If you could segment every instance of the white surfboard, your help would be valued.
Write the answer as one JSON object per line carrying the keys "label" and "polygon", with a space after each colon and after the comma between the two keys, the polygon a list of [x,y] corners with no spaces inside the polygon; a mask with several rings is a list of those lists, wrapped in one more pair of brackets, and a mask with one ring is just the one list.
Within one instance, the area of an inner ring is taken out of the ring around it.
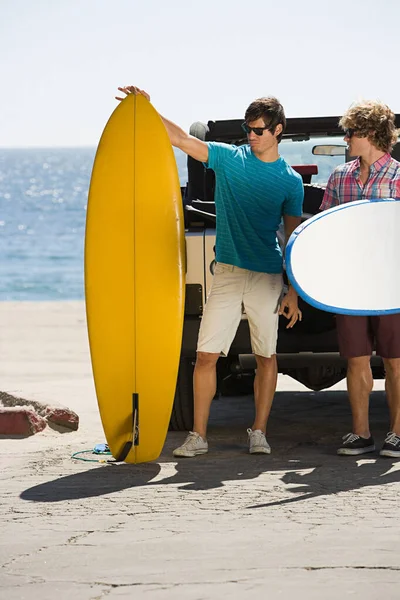
{"label": "white surfboard", "polygon": [[326,311],[340,314],[361,315],[380,315],[400,312],[400,200],[386,199],[380,200],[363,200],[343,204],[323,212],[309,219],[297,228],[290,237],[286,250],[286,268],[289,279],[300,296],[311,305]]}

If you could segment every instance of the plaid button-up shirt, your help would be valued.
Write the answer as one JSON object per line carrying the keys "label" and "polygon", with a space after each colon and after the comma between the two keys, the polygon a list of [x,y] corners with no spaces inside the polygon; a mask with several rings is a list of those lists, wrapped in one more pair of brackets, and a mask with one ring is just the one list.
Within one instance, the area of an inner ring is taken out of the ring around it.
{"label": "plaid button-up shirt", "polygon": [[389,153],[387,153],[371,165],[369,178],[364,185],[360,178],[360,158],[339,166],[334,170],[329,179],[320,209],[325,210],[341,204],[358,200],[363,200],[379,198],[383,199],[388,198],[400,199],[400,162],[393,159]]}

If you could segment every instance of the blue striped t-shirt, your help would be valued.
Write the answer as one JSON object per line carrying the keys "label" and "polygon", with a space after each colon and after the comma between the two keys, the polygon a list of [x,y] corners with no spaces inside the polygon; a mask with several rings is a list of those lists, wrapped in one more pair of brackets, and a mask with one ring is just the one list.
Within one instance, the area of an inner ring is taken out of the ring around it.
{"label": "blue striped t-shirt", "polygon": [[282,271],[282,254],[276,235],[283,215],[301,216],[304,193],[302,179],[282,157],[271,163],[261,161],[253,154],[249,145],[237,146],[214,142],[209,142],[207,168],[214,170],[216,177],[215,202],[217,218],[216,235],[216,261],[259,272],[278,273]]}

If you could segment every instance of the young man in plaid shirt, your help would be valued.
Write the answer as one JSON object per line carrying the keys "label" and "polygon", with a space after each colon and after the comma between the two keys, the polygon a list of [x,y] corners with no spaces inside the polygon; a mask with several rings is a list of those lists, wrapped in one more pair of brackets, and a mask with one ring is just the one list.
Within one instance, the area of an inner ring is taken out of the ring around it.
{"label": "young man in plaid shirt", "polygon": [[[380,452],[381,456],[400,457],[400,313],[381,316],[358,316],[336,315],[340,354],[348,359],[347,380],[348,393],[352,412],[353,427],[352,432],[344,436],[342,446],[337,450],[340,455],[357,455],[375,451],[375,445],[369,426],[369,396],[373,386],[373,379],[370,365],[370,357],[375,343],[378,356],[382,357],[386,373],[386,394],[390,412],[390,429]],[[340,121],[349,147],[349,154],[359,158],[336,168],[330,177],[320,209],[325,210],[342,203],[365,199],[384,198],[400,199],[400,163],[391,157],[390,152],[398,139],[398,132],[395,126],[395,115],[387,106],[379,102],[370,101],[353,105],[344,115]]]}

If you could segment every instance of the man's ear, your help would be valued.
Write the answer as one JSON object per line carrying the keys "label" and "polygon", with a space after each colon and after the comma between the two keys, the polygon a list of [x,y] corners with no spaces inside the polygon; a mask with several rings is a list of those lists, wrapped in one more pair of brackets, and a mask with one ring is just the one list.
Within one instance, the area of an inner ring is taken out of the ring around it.
{"label": "man's ear", "polygon": [[274,136],[277,137],[278,137],[278,136],[281,132],[282,134],[283,128],[282,124],[279,123],[276,127],[274,132]]}

